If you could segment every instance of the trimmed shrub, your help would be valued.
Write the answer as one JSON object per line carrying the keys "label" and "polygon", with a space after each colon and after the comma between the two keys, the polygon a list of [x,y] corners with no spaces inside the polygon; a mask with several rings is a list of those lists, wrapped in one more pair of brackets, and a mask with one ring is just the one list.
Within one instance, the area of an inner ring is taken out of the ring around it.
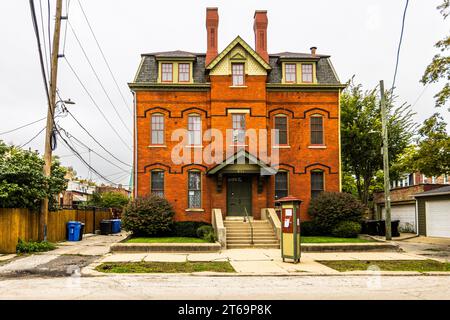
{"label": "trimmed shrub", "polygon": [[27,242],[20,239],[19,239],[16,247],[16,251],[18,254],[27,253],[43,252],[53,250],[57,247],[55,245],[51,243],[46,241],[38,242],[31,240]]}
{"label": "trimmed shrub", "polygon": [[217,239],[214,233],[215,232],[212,232],[205,234],[203,238],[204,239],[209,242],[212,243],[214,243]]}
{"label": "trimmed shrub", "polygon": [[318,236],[322,235],[322,234],[317,226],[314,221],[303,221],[305,222],[301,222],[301,236]]}
{"label": "trimmed shrub", "polygon": [[197,237],[197,231],[200,227],[205,226],[212,226],[209,224],[204,222],[192,221],[183,221],[179,222],[175,222],[172,229],[171,233],[173,236],[182,237]]}
{"label": "trimmed shrub", "polygon": [[155,195],[151,195],[146,197],[139,197],[129,202],[125,208],[122,220],[123,226],[124,229],[132,232],[134,236],[158,236],[167,234],[172,230],[173,224],[174,212],[172,207],[167,200]]}
{"label": "trimmed shrub", "polygon": [[361,231],[361,224],[357,222],[349,221],[344,221],[342,222],[341,222],[333,229],[332,234],[333,236],[341,238],[356,238]]}
{"label": "trimmed shrub", "polygon": [[199,227],[196,232],[198,238],[205,238],[205,237],[207,234],[212,233],[214,234],[214,229],[209,225],[205,225],[200,227]]}
{"label": "trimmed shrub", "polygon": [[308,210],[309,215],[313,220],[316,226],[320,229],[323,234],[330,234],[339,223],[345,221],[351,221],[360,223],[362,219],[366,209],[364,205],[352,195],[347,193],[331,192],[323,192],[315,198],[311,200]]}

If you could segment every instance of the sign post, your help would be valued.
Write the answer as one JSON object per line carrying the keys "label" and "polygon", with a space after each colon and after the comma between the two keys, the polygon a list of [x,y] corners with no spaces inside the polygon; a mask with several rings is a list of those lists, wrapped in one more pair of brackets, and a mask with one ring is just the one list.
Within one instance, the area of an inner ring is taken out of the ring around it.
{"label": "sign post", "polygon": [[299,209],[302,201],[299,199],[292,196],[287,196],[276,201],[281,204],[281,222],[282,226],[281,243],[281,251],[283,262],[287,259],[291,259],[295,263],[299,263],[301,254],[300,233],[300,213]]}

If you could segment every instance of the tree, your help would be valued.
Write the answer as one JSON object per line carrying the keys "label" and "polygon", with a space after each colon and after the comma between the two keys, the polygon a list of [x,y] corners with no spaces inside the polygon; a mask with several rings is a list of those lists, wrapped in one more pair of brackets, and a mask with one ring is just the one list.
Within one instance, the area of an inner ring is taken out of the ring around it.
{"label": "tree", "polygon": [[[434,56],[431,62],[427,67],[421,81],[424,85],[437,82],[441,79],[446,79],[447,81],[442,89],[435,95],[436,101],[436,106],[439,107],[444,106],[446,102],[450,97],[450,56],[443,54],[449,49],[450,45],[450,34],[443,39],[437,42],[434,46],[441,51],[442,55],[439,53]],[[450,13],[450,0],[444,0],[442,4],[437,7],[439,9],[445,20]]]}
{"label": "tree", "polygon": [[40,201],[47,197],[52,208],[56,202],[56,195],[67,188],[67,182],[64,178],[66,172],[65,168],[61,167],[57,158],[54,158],[52,164],[52,173],[50,177],[46,178],[43,173],[43,168],[44,162],[37,152],[27,151],[14,146],[9,146],[0,141],[0,207],[19,208],[28,208],[37,209],[40,205]]}
{"label": "tree", "polygon": [[435,113],[431,117],[427,119],[418,131],[418,136],[416,139],[417,146],[411,146],[402,159],[402,165],[410,171],[413,172],[420,172],[427,176],[438,176],[444,174],[450,174],[450,137],[446,130],[447,125],[439,113]]}
{"label": "tree", "polygon": [[94,193],[92,199],[89,203],[89,205],[106,208],[121,209],[128,204],[129,200],[130,199],[126,196],[122,194],[115,192],[107,192],[105,193],[100,194],[98,193]]}
{"label": "tree", "polygon": [[[376,171],[383,169],[383,160],[381,152],[382,143],[381,124],[381,113],[379,99],[377,95],[377,88],[363,93],[361,85],[354,85],[352,81],[349,86],[343,93],[341,99],[341,133],[343,170],[354,176],[358,197],[366,206],[369,202],[370,190],[375,181]],[[404,103],[399,106],[395,106],[395,98],[388,92],[386,92],[387,109],[390,115],[388,123],[389,137],[389,159],[391,164],[395,162],[398,157],[409,144],[415,131],[415,124],[412,119],[413,113],[409,105]]]}

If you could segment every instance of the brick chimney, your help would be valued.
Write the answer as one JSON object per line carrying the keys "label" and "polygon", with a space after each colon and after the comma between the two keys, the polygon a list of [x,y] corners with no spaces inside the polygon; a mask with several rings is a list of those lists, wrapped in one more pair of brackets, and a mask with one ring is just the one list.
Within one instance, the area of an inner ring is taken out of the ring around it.
{"label": "brick chimney", "polygon": [[206,8],[206,18],[207,40],[206,65],[208,65],[218,54],[218,22],[219,24],[218,8],[213,8],[209,7],[211,8]]}
{"label": "brick chimney", "polygon": [[316,54],[317,47],[314,46],[310,48],[311,52],[311,55],[315,56]]}
{"label": "brick chimney", "polygon": [[269,62],[269,57],[267,49],[267,28],[268,24],[267,11],[265,10],[256,10],[254,16],[254,25],[253,27],[255,35],[255,51],[267,62]]}

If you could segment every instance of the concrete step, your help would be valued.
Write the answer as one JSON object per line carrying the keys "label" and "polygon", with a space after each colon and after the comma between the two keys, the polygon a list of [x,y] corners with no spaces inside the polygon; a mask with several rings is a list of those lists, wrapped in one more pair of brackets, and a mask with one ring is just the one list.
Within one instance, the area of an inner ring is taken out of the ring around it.
{"label": "concrete step", "polygon": [[[252,229],[250,228],[226,228],[226,231],[229,232],[244,232],[251,231]],[[253,227],[253,231],[262,231],[271,232],[274,230],[271,228],[254,228]]]}
{"label": "concrete step", "polygon": [[[227,232],[227,237],[232,236],[251,236],[251,232]],[[253,232],[253,236],[260,236],[275,237],[275,234],[272,232]]]}
{"label": "concrete step", "polygon": [[227,243],[227,249],[234,249],[253,248],[266,248],[279,249],[281,245],[277,244],[253,244],[255,245],[247,244],[232,244],[228,245]]}
{"label": "concrete step", "polygon": [[[227,235],[227,240],[244,240],[251,239],[251,236],[249,235]],[[270,240],[277,239],[273,236],[265,235],[261,236],[258,235],[253,237],[254,239],[263,240]]]}
{"label": "concrete step", "polygon": [[[227,245],[232,244],[251,244],[251,240],[227,240]],[[276,240],[254,240],[253,243],[256,244],[278,244],[278,241]]]}

